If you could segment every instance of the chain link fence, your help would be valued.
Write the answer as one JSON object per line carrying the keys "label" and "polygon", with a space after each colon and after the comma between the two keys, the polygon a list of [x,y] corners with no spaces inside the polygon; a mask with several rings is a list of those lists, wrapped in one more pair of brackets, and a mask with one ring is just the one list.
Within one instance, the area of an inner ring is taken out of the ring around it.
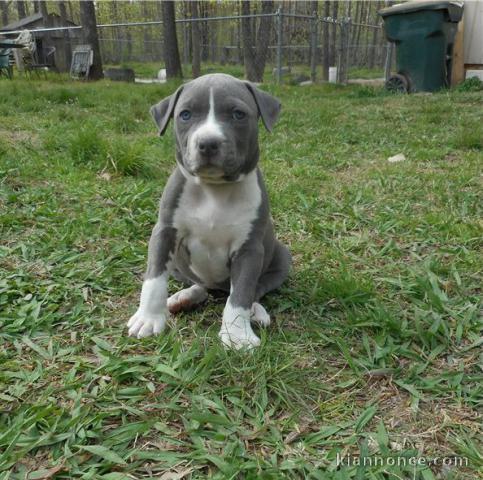
{"label": "chain link fence", "polygon": [[[245,75],[254,81],[294,83],[332,81],[343,83],[356,79],[366,79],[383,78],[389,52],[382,28],[374,19],[373,24],[356,23],[349,17],[334,18],[285,12],[280,8],[272,13],[188,18],[177,20],[177,40],[185,77],[190,77],[194,51],[193,42],[198,42],[202,73],[218,70],[240,76]],[[129,66],[146,74],[151,66],[153,76],[164,66],[162,22],[140,22],[133,25],[123,25],[100,29],[99,33],[102,57],[105,64]],[[192,35],[194,22],[198,23],[197,36]]]}

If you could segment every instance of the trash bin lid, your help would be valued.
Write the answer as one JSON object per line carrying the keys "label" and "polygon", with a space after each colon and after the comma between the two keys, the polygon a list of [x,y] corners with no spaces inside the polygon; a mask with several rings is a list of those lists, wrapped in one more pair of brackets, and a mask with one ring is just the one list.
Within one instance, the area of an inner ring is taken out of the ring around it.
{"label": "trash bin lid", "polygon": [[385,8],[377,12],[383,17],[399,14],[403,14],[423,10],[440,10],[445,9],[448,11],[451,22],[458,22],[461,20],[463,13],[463,2],[457,1],[409,1],[404,3]]}

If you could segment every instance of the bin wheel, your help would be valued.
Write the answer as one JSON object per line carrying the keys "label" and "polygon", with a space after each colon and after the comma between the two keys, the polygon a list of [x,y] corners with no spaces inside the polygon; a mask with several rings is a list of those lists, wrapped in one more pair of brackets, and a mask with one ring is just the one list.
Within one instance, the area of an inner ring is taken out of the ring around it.
{"label": "bin wheel", "polygon": [[385,85],[387,90],[397,93],[409,93],[409,83],[407,79],[404,75],[398,74],[394,74],[387,80]]}

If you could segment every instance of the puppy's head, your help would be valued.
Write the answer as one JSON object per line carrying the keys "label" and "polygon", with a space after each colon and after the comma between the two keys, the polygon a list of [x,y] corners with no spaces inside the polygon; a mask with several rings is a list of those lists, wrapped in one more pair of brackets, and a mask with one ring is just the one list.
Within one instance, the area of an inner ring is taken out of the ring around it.
{"label": "puppy's head", "polygon": [[281,105],[278,100],[249,83],[224,74],[213,74],[203,76],[179,87],[176,92],[151,108],[151,113],[158,127],[160,135],[163,135],[171,118],[173,118],[176,143],[177,161],[183,173],[194,178],[197,182],[220,183],[237,181],[256,167],[258,159],[258,119],[261,118],[267,130],[271,130],[278,117]]}

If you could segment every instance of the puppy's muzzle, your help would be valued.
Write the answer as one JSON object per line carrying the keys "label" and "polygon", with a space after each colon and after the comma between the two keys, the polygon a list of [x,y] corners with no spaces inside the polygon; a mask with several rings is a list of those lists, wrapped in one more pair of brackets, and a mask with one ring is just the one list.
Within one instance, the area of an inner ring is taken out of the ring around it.
{"label": "puppy's muzzle", "polygon": [[206,137],[199,140],[197,148],[200,155],[205,159],[209,159],[218,154],[220,148],[221,142],[218,138],[212,137]]}
{"label": "puppy's muzzle", "polygon": [[195,144],[195,152],[194,161],[192,165],[192,170],[194,174],[203,177],[221,177],[224,173],[223,165],[224,159],[226,153],[223,139],[217,136],[211,135],[203,135],[202,137],[198,138]]}

